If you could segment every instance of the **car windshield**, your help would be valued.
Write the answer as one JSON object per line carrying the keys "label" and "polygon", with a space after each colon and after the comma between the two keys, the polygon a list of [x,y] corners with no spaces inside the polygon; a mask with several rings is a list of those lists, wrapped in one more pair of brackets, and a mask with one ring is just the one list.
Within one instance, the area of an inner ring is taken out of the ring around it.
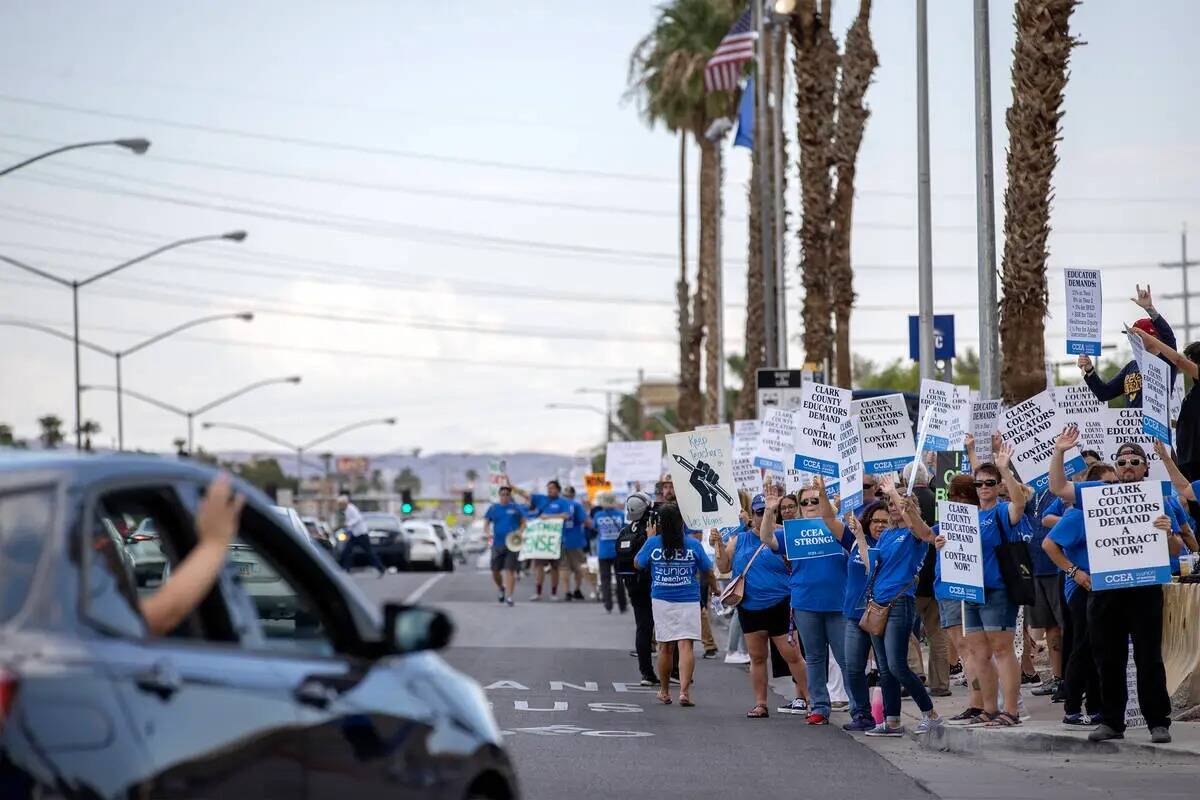
{"label": "car windshield", "polygon": [[363,518],[369,529],[378,531],[397,532],[401,529],[398,522],[393,516],[387,514],[368,514],[363,514]]}

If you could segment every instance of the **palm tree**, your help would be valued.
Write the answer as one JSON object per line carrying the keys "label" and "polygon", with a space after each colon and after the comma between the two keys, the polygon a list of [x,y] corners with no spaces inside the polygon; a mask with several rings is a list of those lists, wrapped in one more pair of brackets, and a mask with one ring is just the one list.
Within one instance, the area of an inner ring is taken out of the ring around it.
{"label": "palm tree", "polygon": [[1000,333],[1002,353],[1001,387],[1003,398],[1010,403],[1020,402],[1046,388],[1044,326],[1048,300],[1046,269],[1053,171],[1057,161],[1056,147],[1070,53],[1081,42],[1070,34],[1069,21],[1078,0],[1017,0],[1014,13],[1016,32],[1012,64],[1012,104],[1005,115],[1009,136],[1002,267],[1000,313]]}
{"label": "palm tree", "polygon": [[80,426],[80,432],[84,439],[84,451],[92,451],[92,437],[101,431],[101,427],[99,423],[93,420],[85,420]]}
{"label": "palm tree", "polygon": [[15,440],[12,427],[8,424],[0,423],[0,446],[8,446],[10,447],[15,445]]}
{"label": "palm tree", "polygon": [[47,415],[38,419],[38,423],[41,429],[39,436],[44,447],[48,449],[54,449],[63,441],[64,436],[61,430],[63,424],[61,419],[55,415]]}
{"label": "palm tree", "polygon": [[176,438],[172,440],[172,444],[176,450],[176,454],[181,457],[186,455],[186,447],[187,441],[183,438]]}
{"label": "palm tree", "polygon": [[[652,126],[661,122],[669,131],[692,136],[701,149],[699,184],[700,248],[696,293],[689,298],[684,249],[683,196],[686,156],[681,142],[681,272],[677,295],[680,336],[680,390],[679,413],[683,426],[693,427],[701,421],[700,370],[700,346],[705,345],[711,373],[720,356],[720,341],[705,341],[705,324],[715,316],[716,308],[710,308],[715,286],[720,183],[716,145],[708,141],[703,134],[713,119],[732,115],[738,97],[732,92],[705,92],[702,72],[715,47],[729,30],[740,11],[731,0],[673,0],[662,7],[653,31],[636,46],[629,62],[627,97],[636,98],[642,117]],[[716,397],[704,403],[715,421]]]}

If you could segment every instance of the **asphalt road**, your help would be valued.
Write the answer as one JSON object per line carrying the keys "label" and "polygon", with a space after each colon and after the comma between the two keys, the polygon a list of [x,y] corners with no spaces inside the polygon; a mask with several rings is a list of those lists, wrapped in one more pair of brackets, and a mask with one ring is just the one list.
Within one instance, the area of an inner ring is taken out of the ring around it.
{"label": "asphalt road", "polygon": [[484,685],[529,800],[567,800],[597,796],[646,797],[676,790],[692,800],[755,796],[904,800],[935,797],[950,800],[1011,800],[1018,797],[1063,799],[1148,797],[1195,797],[1195,767],[1148,765],[1027,755],[982,759],[921,751],[912,741],[867,739],[840,731],[845,714],[834,714],[834,726],[810,727],[799,717],[774,713],[779,696],[771,696],[772,718],[752,721],[743,716],[753,702],[745,669],[718,661],[698,661],[692,709],[657,704],[653,691],[639,688],[636,661],[628,655],[633,637],[633,615],[609,614],[596,602],[529,602],[531,579],[518,583],[516,608],[500,605],[489,574],[471,564],[448,574],[426,572],[359,578],[360,584],[372,598],[415,601],[445,610],[456,623],[456,635],[443,657]]}

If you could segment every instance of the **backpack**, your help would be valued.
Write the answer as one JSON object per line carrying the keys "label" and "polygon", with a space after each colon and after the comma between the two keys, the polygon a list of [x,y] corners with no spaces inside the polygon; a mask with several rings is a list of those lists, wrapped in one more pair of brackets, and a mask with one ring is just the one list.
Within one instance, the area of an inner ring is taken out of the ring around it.
{"label": "backpack", "polygon": [[626,524],[621,530],[616,541],[616,555],[614,566],[617,575],[637,575],[637,568],[634,559],[648,539],[643,521]]}

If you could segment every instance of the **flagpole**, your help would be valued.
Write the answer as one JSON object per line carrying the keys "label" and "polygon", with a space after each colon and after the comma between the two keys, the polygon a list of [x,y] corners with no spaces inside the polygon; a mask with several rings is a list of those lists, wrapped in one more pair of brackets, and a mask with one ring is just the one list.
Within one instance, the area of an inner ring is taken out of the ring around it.
{"label": "flagpole", "polygon": [[752,22],[756,33],[755,48],[755,123],[754,146],[759,167],[760,237],[761,261],[763,281],[763,306],[765,361],[767,367],[778,367],[785,356],[781,356],[778,345],[777,294],[780,288],[777,284],[777,273],[774,261],[775,248],[772,239],[772,201],[769,179],[775,168],[772,144],[766,134],[768,116],[766,66],[769,55],[766,48],[763,0],[751,0]]}

